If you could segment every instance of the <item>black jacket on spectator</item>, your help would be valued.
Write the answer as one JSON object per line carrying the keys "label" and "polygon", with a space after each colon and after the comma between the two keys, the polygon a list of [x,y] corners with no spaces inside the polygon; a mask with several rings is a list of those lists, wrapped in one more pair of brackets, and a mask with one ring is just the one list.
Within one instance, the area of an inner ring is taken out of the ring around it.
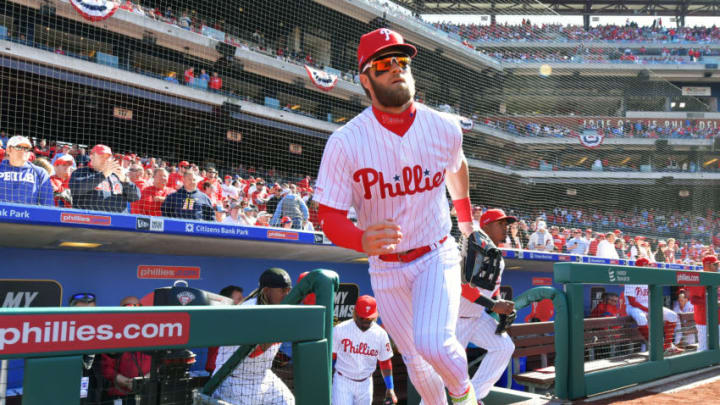
{"label": "black jacket on spectator", "polygon": [[200,190],[196,190],[192,192],[188,192],[185,188],[181,188],[176,192],[168,195],[163,203],[161,207],[162,215],[168,217],[198,220],[215,221],[215,214],[212,202],[208,196]]}
{"label": "black jacket on spectator", "polygon": [[128,207],[128,203],[138,201],[141,196],[140,192],[136,185],[130,181],[122,182],[114,173],[106,178],[103,173],[95,170],[89,167],[82,167],[73,172],[69,182],[69,185],[73,199],[73,207],[77,208],[113,212],[129,212]]}

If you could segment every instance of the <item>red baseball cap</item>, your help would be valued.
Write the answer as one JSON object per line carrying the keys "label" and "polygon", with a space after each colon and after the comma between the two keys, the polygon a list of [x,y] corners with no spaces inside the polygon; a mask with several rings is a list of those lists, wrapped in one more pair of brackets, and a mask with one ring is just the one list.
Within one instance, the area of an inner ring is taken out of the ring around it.
{"label": "red baseball cap", "polygon": [[363,65],[369,61],[374,55],[381,51],[391,48],[395,48],[413,58],[417,53],[417,49],[412,45],[406,44],[403,37],[398,33],[387,28],[380,28],[362,36],[358,48],[358,71],[361,72]]}
{"label": "red baseball cap", "polygon": [[128,161],[132,161],[133,159],[133,157],[129,155],[125,155],[123,158],[123,160]]}
{"label": "red baseball cap", "polygon": [[702,264],[708,263],[710,264],[718,262],[718,258],[714,255],[710,255],[703,257],[702,261],[704,263]]}
{"label": "red baseball cap", "polygon": [[288,216],[283,216],[281,219],[281,224],[283,224],[287,223],[292,222],[292,219]]}
{"label": "red baseball cap", "polygon": [[489,209],[481,215],[480,220],[480,227],[484,226],[489,223],[505,219],[507,220],[508,224],[516,222],[517,218],[513,216],[507,216],[502,209]]}
{"label": "red baseball cap", "polygon": [[98,144],[91,149],[91,153],[105,155],[112,155],[112,152],[109,146]]}
{"label": "red baseball cap", "polygon": [[648,266],[650,263],[649,259],[645,257],[641,257],[636,260],[635,263],[636,266]]}
{"label": "red baseball cap", "polygon": [[53,166],[64,165],[72,165],[76,164],[74,158],[70,155],[68,153],[57,158],[53,164]]}
{"label": "red baseball cap", "polygon": [[355,305],[355,310],[358,316],[362,318],[374,318],[378,317],[376,300],[371,296],[367,295],[363,295],[358,298]]}
{"label": "red baseball cap", "polygon": [[612,232],[617,235],[623,234],[623,232],[621,230],[617,229]]}
{"label": "red baseball cap", "polygon": [[178,166],[181,167],[186,167],[190,166],[189,162],[185,161],[180,161],[182,162],[179,162]]}
{"label": "red baseball cap", "polygon": [[224,176],[224,179],[232,179],[232,176],[228,175]]}

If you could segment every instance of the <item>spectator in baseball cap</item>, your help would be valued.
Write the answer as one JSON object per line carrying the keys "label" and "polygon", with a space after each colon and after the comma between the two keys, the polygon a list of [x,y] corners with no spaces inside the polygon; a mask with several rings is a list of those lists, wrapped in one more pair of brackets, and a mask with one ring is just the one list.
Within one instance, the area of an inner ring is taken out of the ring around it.
{"label": "spectator in baseball cap", "polygon": [[72,196],[69,187],[69,182],[75,161],[71,155],[65,155],[55,160],[54,166],[54,174],[50,177],[50,181],[53,188],[53,195],[56,206],[68,208],[72,207]]}
{"label": "spectator in baseball cap", "polygon": [[283,228],[288,229],[292,229],[293,223],[292,219],[291,218],[287,216],[283,216],[280,222],[280,226]]}
{"label": "spectator in baseball cap", "polygon": [[105,145],[98,144],[93,147],[90,154],[90,166],[80,168],[73,173],[69,183],[73,198],[75,207],[79,208],[113,212],[127,212],[128,203],[134,202],[140,199],[140,192],[136,185],[127,178],[119,163],[113,159],[111,149]]}
{"label": "spectator in baseball cap", "polygon": [[25,204],[54,206],[53,191],[49,174],[41,168],[30,162],[30,157],[32,153],[32,145],[29,139],[23,136],[12,136],[7,143],[7,159],[1,160],[0,165],[0,201]]}

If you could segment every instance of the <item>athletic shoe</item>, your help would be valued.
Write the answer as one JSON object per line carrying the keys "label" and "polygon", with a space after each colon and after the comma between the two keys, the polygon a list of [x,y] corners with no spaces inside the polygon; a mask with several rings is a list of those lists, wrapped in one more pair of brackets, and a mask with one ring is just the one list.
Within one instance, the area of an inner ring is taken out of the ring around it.
{"label": "athletic shoe", "polygon": [[667,348],[664,352],[665,355],[673,355],[682,353],[686,350],[684,350],[678,347],[673,344],[671,344],[671,346]]}
{"label": "athletic shoe", "polygon": [[466,392],[457,397],[450,395],[452,405],[475,405],[479,402],[476,398],[474,390],[471,384]]}

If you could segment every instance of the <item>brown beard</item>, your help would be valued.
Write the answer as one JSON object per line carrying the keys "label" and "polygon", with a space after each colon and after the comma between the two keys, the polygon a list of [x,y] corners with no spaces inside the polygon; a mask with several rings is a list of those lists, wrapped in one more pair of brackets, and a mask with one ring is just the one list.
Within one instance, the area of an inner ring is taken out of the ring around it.
{"label": "brown beard", "polygon": [[412,85],[406,82],[408,84],[407,88],[401,88],[397,90],[391,90],[388,88],[384,88],[376,84],[376,83],[369,73],[368,77],[370,84],[377,100],[380,104],[386,107],[402,107],[411,100],[414,94],[414,89]]}

